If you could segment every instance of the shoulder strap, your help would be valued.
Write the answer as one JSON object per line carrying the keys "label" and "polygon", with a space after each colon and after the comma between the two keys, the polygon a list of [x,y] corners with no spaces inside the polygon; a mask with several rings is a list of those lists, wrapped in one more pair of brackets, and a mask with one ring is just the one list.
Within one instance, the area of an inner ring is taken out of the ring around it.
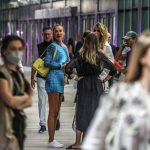
{"label": "shoulder strap", "polygon": [[53,62],[56,56],[58,50],[57,46],[56,48],[53,55],[52,62]]}
{"label": "shoulder strap", "polygon": [[41,54],[40,59],[42,57],[50,46],[49,44],[45,49],[43,53]]}

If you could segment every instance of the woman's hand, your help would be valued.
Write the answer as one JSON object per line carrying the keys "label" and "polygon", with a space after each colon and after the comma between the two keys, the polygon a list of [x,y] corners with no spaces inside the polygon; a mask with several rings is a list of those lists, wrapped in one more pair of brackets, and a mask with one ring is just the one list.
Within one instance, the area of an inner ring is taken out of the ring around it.
{"label": "woman's hand", "polygon": [[112,76],[108,75],[103,81],[104,83],[112,78]]}
{"label": "woman's hand", "polygon": [[26,93],[24,93],[24,96],[26,96],[26,104],[28,107],[32,105],[32,95],[30,95]]}
{"label": "woman's hand", "polygon": [[23,93],[25,94],[23,95],[26,100],[30,97],[29,96],[27,93]]}
{"label": "woman's hand", "polygon": [[61,64],[61,69],[65,70],[67,64],[63,64],[62,66]]}
{"label": "woman's hand", "polygon": [[64,85],[69,84],[68,78],[69,77],[65,75],[64,78]]}
{"label": "woman's hand", "polygon": [[32,106],[32,96],[29,96],[28,100],[27,98],[27,106],[28,104],[27,108],[28,107]]}
{"label": "woman's hand", "polygon": [[25,95],[23,95],[26,100],[23,104],[18,106],[17,109],[20,110],[21,110],[28,107],[32,106],[32,95],[30,95],[26,93],[23,94]]}
{"label": "woman's hand", "polygon": [[35,87],[35,84],[36,82],[32,77],[31,82],[31,86],[34,90]]}
{"label": "woman's hand", "polygon": [[78,81],[84,78],[85,77],[78,77],[76,74],[73,79],[76,81]]}

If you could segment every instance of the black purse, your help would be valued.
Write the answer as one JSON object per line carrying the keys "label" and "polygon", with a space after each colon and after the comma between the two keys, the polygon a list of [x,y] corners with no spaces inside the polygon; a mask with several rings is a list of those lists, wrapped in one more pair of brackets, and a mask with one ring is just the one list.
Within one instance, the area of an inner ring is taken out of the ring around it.
{"label": "black purse", "polygon": [[13,110],[14,114],[13,123],[13,128],[14,134],[17,139],[19,144],[20,150],[23,150],[24,145],[24,141],[26,137],[25,133],[26,123],[26,116],[23,111]]}

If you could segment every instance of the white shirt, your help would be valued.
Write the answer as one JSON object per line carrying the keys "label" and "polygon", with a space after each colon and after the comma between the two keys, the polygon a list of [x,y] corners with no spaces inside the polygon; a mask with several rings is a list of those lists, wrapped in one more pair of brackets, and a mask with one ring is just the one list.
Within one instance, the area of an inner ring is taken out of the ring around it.
{"label": "white shirt", "polygon": [[[110,45],[108,42],[106,42],[103,50],[102,51],[109,60],[113,63],[114,63],[114,58],[111,46]],[[109,75],[110,70],[109,70],[105,68],[104,69],[103,71],[100,75],[100,79],[103,80]],[[105,87],[104,91],[107,92],[109,91],[109,86],[108,82],[105,82]]]}
{"label": "white shirt", "polygon": [[114,58],[111,46],[110,45],[108,42],[106,42],[104,48],[104,53],[113,64],[114,62]]}

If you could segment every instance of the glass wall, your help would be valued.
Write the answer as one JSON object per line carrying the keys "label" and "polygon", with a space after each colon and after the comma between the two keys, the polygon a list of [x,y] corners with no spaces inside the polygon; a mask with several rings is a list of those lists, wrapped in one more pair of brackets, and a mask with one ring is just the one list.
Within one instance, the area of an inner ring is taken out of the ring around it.
{"label": "glass wall", "polygon": [[118,0],[118,43],[120,44],[122,42],[121,38],[127,31],[132,30],[138,32],[136,33],[140,33],[144,30],[149,28],[150,26],[150,0]]}
{"label": "glass wall", "polygon": [[9,4],[10,0],[0,0],[0,9],[4,9],[9,8],[8,2]]}
{"label": "glass wall", "polygon": [[[89,13],[89,9],[85,7],[88,10],[83,13],[83,12],[76,13],[72,8],[71,13],[71,15],[66,15],[66,17],[60,17],[43,19],[43,18],[39,19],[35,19],[34,14],[35,10],[41,9],[54,8],[58,8],[55,5],[57,1],[63,1],[71,5],[65,5],[68,7],[75,6],[73,7],[79,8],[79,4],[83,5],[82,0],[81,1],[81,3],[77,3],[72,0],[73,5],[72,6],[70,0],[19,0],[21,1],[15,0],[0,0],[0,38],[5,36],[9,34],[16,34],[20,36],[25,40],[26,44],[26,50],[24,55],[23,64],[29,66],[36,57],[37,55],[37,43],[39,43],[43,40],[42,37],[42,28],[45,26],[49,26],[53,27],[55,24],[59,23],[63,25],[65,29],[65,37],[64,42],[66,43],[68,39],[69,38],[73,38],[75,40],[80,40],[84,31],[88,30],[92,30],[94,25],[97,21],[104,23],[108,28],[109,32],[112,34],[112,38],[114,37],[114,33],[116,33],[115,20],[115,10],[113,9],[106,9],[109,7],[105,7],[105,11],[104,9],[101,10],[97,8],[97,13],[96,10],[95,10]],[[121,19],[120,17],[122,24],[122,32],[124,29],[124,21],[123,16]],[[131,18],[130,15],[130,10],[128,14],[128,12],[126,12],[126,19]],[[91,0],[88,1],[95,5],[96,5],[98,1],[96,0],[93,1]],[[129,4],[123,4],[123,6],[120,5],[122,8],[130,6]],[[11,3],[14,5],[8,5],[9,2],[13,2],[16,1],[16,3]],[[132,27],[131,26],[127,26],[127,30]],[[107,0],[106,5],[110,6],[109,5]],[[98,0],[101,1],[105,2],[105,0]],[[44,5],[40,5],[40,3],[43,4]],[[86,0],[84,0],[85,2],[86,5]],[[122,15],[124,16],[124,12]],[[130,1],[127,2],[130,3]],[[108,0],[111,1],[113,0]],[[123,1],[125,0],[120,0]]]}
{"label": "glass wall", "polygon": [[140,33],[144,30],[150,28],[150,0],[118,0],[118,44],[121,44],[122,40],[121,37],[125,35],[124,34],[130,30],[137,31],[135,32]]}

